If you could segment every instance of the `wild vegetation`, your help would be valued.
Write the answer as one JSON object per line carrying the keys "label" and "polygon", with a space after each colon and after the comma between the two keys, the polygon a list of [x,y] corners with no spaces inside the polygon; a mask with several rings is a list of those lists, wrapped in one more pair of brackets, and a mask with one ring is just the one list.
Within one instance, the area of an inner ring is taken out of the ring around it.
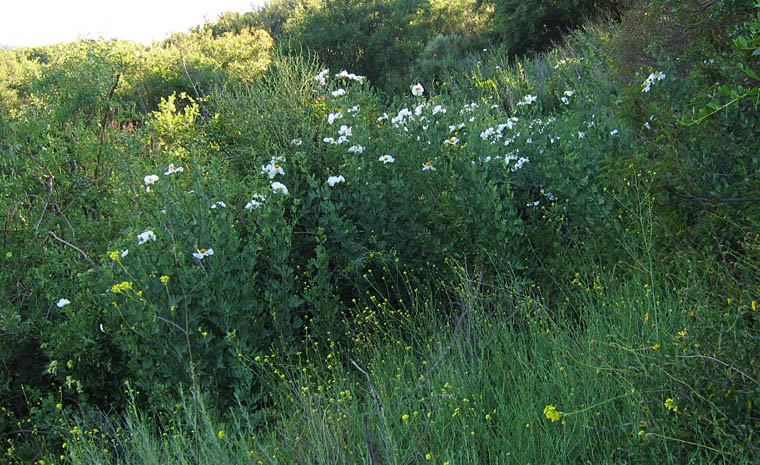
{"label": "wild vegetation", "polygon": [[147,47],[124,41],[83,41],[46,47],[0,50],[0,179],[3,219],[0,264],[0,425],[4,459],[10,464],[573,463],[758,463],[760,343],[760,166],[758,133],[760,4],[740,0],[601,2],[478,2],[467,0],[279,0],[246,14],[232,14]]}

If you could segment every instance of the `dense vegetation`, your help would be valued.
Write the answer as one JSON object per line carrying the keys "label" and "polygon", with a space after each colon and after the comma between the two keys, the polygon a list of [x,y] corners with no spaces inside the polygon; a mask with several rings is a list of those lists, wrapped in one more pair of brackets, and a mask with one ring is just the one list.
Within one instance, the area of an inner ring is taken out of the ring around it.
{"label": "dense vegetation", "polygon": [[4,460],[11,464],[246,463],[756,463],[759,459],[760,167],[758,131],[760,6],[748,1],[641,0],[637,2],[421,0],[276,0],[246,14],[230,14],[154,45],[95,41],[0,51],[0,203],[3,216],[0,268],[0,429]]}

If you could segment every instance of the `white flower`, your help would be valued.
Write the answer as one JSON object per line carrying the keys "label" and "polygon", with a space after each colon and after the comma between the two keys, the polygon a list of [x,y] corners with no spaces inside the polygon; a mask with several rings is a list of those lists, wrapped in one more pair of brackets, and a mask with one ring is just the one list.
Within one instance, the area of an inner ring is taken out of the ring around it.
{"label": "white flower", "polygon": [[138,241],[138,245],[141,245],[149,241],[155,241],[156,237],[152,230],[146,230],[146,231],[142,233],[137,235]]}
{"label": "white flower", "polygon": [[210,249],[200,248],[202,249],[197,249],[197,251],[193,253],[193,257],[194,257],[199,260],[203,259],[205,257],[213,255],[214,253],[213,249],[209,248]]}
{"label": "white flower", "polygon": [[284,195],[288,195],[289,191],[285,185],[279,182],[275,182],[271,184],[272,191],[276,193],[280,193]]}
{"label": "white flower", "polygon": [[566,105],[570,104],[569,103],[569,99],[567,97],[563,96],[562,98],[561,96],[561,101]]}
{"label": "white flower", "polygon": [[382,120],[386,120],[390,117],[389,116],[387,113],[383,113],[383,115],[377,118],[377,122],[384,121]]}
{"label": "white flower", "polygon": [[328,116],[328,122],[331,126],[335,120],[343,117],[343,116],[342,112],[339,111],[335,113],[330,113]]}
{"label": "white flower", "polygon": [[150,192],[150,188],[149,186],[153,184],[159,180],[159,177],[156,175],[151,175],[146,175],[143,180],[143,181],[146,186],[146,192]]}
{"label": "white flower", "polygon": [[331,94],[335,97],[337,97],[345,95],[346,93],[345,89],[341,88],[331,92]]}
{"label": "white flower", "polygon": [[434,115],[438,113],[444,113],[444,114],[448,111],[440,105],[437,105],[433,108],[432,113]]}
{"label": "white flower", "polygon": [[317,81],[319,84],[324,86],[326,83],[326,77],[329,72],[329,69],[323,69],[318,75],[314,77],[315,81]]}
{"label": "white flower", "polygon": [[350,136],[352,135],[352,128],[348,126],[342,124],[339,130],[339,135]]}
{"label": "white flower", "polygon": [[169,163],[167,171],[163,174],[165,175],[169,175],[180,172],[184,171],[184,168],[180,166],[180,167],[175,166],[173,163]]}
{"label": "white flower", "polygon": [[340,145],[343,143],[348,142],[348,140],[346,136],[345,135],[341,135],[335,142],[336,145]]}
{"label": "white flower", "polygon": [[387,154],[382,156],[377,159],[385,164],[389,163],[393,163],[395,160],[393,156]]}
{"label": "white flower", "polygon": [[580,131],[578,131],[578,139],[583,139],[585,137],[585,133]]}
{"label": "white flower", "polygon": [[518,105],[529,105],[536,101],[538,96],[534,96],[529,94],[524,97],[522,101],[518,102]]}
{"label": "white flower", "polygon": [[297,146],[301,146],[302,144],[302,140],[298,138],[293,138],[291,142],[291,145]]}
{"label": "white flower", "polygon": [[422,170],[425,171],[431,170],[434,171],[437,169],[431,164],[433,163],[429,161],[425,163],[424,162]]}
{"label": "white flower", "polygon": [[123,258],[127,256],[129,252],[129,249],[124,249],[126,250],[121,251],[120,256],[121,257]]}
{"label": "white flower", "polygon": [[344,182],[345,182],[345,178],[341,175],[337,176],[329,176],[327,181],[330,187],[332,187],[339,183]]}
{"label": "white flower", "polygon": [[227,207],[226,203],[222,201],[218,201],[216,202],[210,206],[210,209],[215,209],[218,207]]}
{"label": "white flower", "polygon": [[539,206],[540,202],[541,201],[534,201],[536,202],[529,203],[525,206],[530,207],[535,207]]}
{"label": "white flower", "polygon": [[529,162],[529,159],[525,157],[519,157],[511,153],[504,156],[505,163],[509,164],[511,161],[515,161],[515,162],[511,169],[512,172],[519,170],[525,163]]}
{"label": "white flower", "polygon": [[336,143],[334,138],[330,137],[325,137],[324,139],[323,137],[323,142],[327,143],[334,144]]}
{"label": "white flower", "polygon": [[610,132],[610,136],[614,136],[618,134],[620,132],[616,129]]}
{"label": "white flower", "polygon": [[411,91],[414,96],[420,96],[423,94],[424,90],[423,86],[419,83],[415,84],[416,85],[411,86]]}
{"label": "white flower", "polygon": [[56,306],[57,304],[57,307],[61,308],[71,303],[68,299],[62,298],[61,299],[57,301]]}
{"label": "white flower", "polygon": [[423,103],[414,108],[416,109],[414,111],[414,112],[416,116],[420,116],[421,115],[423,110],[427,107],[427,104]]}
{"label": "white flower", "polygon": [[345,78],[359,82],[361,82],[366,78],[363,76],[357,75],[353,73],[349,73],[345,70],[342,70],[341,72],[335,75],[335,77],[341,77]]}
{"label": "white flower", "polygon": [[664,79],[665,79],[666,75],[660,71],[659,72],[651,73],[642,85],[643,87],[641,92],[649,92],[651,85],[654,81],[658,81]]}
{"label": "white flower", "polygon": [[254,194],[252,200],[245,205],[245,209],[250,210],[256,208],[257,208],[262,204],[265,199],[266,198],[262,195],[258,194]]}
{"label": "white flower", "polygon": [[360,107],[359,105],[355,105],[346,111],[349,113],[356,113],[360,111]]}
{"label": "white flower", "polygon": [[359,144],[355,144],[348,149],[348,152],[353,153],[361,153],[364,151],[364,147]]}
{"label": "white flower", "polygon": [[457,144],[459,140],[457,137],[453,136],[451,138],[447,139],[444,141],[444,145],[453,145]]}
{"label": "white flower", "polygon": [[284,171],[281,166],[273,161],[271,161],[268,165],[262,166],[261,174],[267,174],[270,179],[273,179],[277,174],[284,175]]}
{"label": "white flower", "polygon": [[492,127],[490,127],[484,131],[480,133],[480,137],[484,140],[487,140],[496,133],[496,130]]}
{"label": "white flower", "polygon": [[566,90],[565,92],[564,90],[564,95],[568,97],[570,97],[574,95],[574,91],[570,90]]}

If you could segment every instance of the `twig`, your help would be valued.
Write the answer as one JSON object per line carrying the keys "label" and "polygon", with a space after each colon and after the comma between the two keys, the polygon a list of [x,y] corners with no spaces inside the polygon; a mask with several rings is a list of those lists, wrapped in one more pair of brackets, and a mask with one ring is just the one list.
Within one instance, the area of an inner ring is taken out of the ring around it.
{"label": "twig", "polygon": [[370,465],[378,465],[384,462],[381,455],[379,455],[376,444],[372,441],[367,412],[360,414],[364,424],[365,436],[365,441],[367,445],[369,456]]}
{"label": "twig", "polygon": [[82,255],[85,260],[93,266],[95,266],[95,263],[89,259],[85,252],[81,249],[70,243],[56,236],[54,232],[50,231],[48,233],[51,237],[65,245],[77,251]]}
{"label": "twig", "polygon": [[718,363],[739,373],[744,377],[750,380],[756,384],[760,385],[760,383],[756,380],[742,371],[716,358],[704,355],[699,354],[697,355],[679,355],[678,358],[700,358],[709,360]]}
{"label": "twig", "polygon": [[350,361],[358,371],[360,371],[365,377],[367,381],[369,388],[371,397],[372,397],[376,412],[378,416],[382,416],[382,408],[379,399],[378,399],[373,385],[370,377],[368,373],[364,370],[351,358]]}
{"label": "twig", "polygon": [[[351,364],[353,364],[356,369],[365,376],[370,391],[370,395],[373,400],[376,412],[379,418],[385,425],[387,430],[387,426],[381,403],[377,396],[376,392],[370,378],[369,374],[364,370],[352,359],[350,359]],[[390,445],[390,437],[386,434],[383,440],[385,448],[386,456],[388,455],[388,449]],[[363,416],[367,414],[365,413]]]}

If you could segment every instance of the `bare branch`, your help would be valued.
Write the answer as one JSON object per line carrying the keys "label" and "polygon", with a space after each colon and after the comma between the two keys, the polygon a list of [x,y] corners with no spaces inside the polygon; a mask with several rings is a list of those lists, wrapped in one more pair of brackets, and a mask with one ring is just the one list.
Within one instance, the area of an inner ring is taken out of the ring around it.
{"label": "bare branch", "polygon": [[50,231],[48,233],[52,238],[69,247],[77,251],[82,255],[85,260],[93,266],[96,264],[91,260],[88,257],[84,251],[76,246],[56,236],[54,232]]}

